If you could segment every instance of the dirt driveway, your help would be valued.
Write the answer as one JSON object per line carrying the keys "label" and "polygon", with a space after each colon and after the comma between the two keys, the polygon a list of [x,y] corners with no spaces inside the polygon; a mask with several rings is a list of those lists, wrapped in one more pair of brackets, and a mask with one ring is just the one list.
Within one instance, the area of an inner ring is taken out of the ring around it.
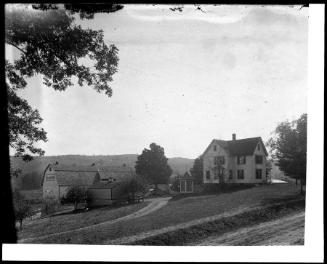
{"label": "dirt driveway", "polygon": [[168,201],[171,197],[162,197],[158,198],[146,199],[146,201],[151,202],[147,206],[131,214],[127,215],[123,217],[93,225],[88,226],[76,229],[66,231],[58,233],[50,234],[38,237],[24,239],[18,240],[18,243],[30,243],[36,240],[42,239],[50,237],[54,237],[75,232],[87,230],[91,230],[98,227],[110,225],[115,223],[118,222],[135,218],[143,216],[151,213],[152,212],[157,210],[166,205]]}
{"label": "dirt driveway", "polygon": [[295,244],[304,245],[304,212],[292,214],[277,220],[267,222],[251,227],[239,229],[238,231],[227,233],[221,236],[215,237],[210,237],[204,240],[189,244],[189,245],[204,246],[241,246],[258,245],[256,246],[265,245],[297,245]]}

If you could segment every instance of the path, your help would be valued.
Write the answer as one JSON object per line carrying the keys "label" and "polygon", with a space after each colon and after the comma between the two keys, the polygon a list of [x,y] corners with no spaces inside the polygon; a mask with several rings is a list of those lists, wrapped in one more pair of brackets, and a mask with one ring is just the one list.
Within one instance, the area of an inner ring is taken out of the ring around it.
{"label": "path", "polygon": [[83,231],[103,226],[108,225],[110,225],[120,221],[128,220],[146,215],[151,213],[157,210],[166,205],[168,201],[171,197],[165,197],[161,198],[155,198],[147,199],[145,200],[150,202],[150,204],[143,208],[129,215],[127,215],[123,217],[93,225],[88,226],[76,229],[74,229],[62,232],[45,235],[43,236],[18,240],[18,243],[29,243],[34,241],[35,240],[43,239],[51,237],[59,236],[65,234],[69,234],[70,232]]}
{"label": "path", "polygon": [[210,237],[206,239],[188,244],[188,245],[205,246],[243,246],[258,245],[256,246],[265,245],[286,245],[303,244],[304,238],[304,212],[292,214],[277,220],[267,222],[251,227],[246,228],[242,228],[236,231],[227,233],[223,235],[214,237]]}

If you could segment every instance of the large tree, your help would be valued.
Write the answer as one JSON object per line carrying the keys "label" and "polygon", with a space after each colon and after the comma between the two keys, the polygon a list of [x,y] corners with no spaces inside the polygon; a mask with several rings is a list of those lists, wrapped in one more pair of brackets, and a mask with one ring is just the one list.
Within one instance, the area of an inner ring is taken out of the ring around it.
{"label": "large tree", "polygon": [[193,177],[194,177],[196,185],[197,184],[202,184],[203,182],[203,158],[200,156],[194,160],[193,166],[190,171],[192,176]]}
{"label": "large tree", "polygon": [[302,114],[300,118],[296,120],[292,121],[286,121],[279,124],[275,130],[275,137],[270,138],[267,144],[270,149],[271,155],[277,162],[277,164],[281,170],[288,176],[301,180],[301,193],[303,193],[303,185],[306,181],[306,168],[307,146],[307,114]]}
{"label": "large tree", "polygon": [[153,184],[154,184],[156,189],[158,184],[167,184],[169,177],[172,173],[172,170],[168,164],[168,160],[165,156],[164,152],[164,148],[154,143],[150,144],[150,149],[144,149],[141,155],[138,156],[135,167],[136,173],[142,176],[147,180]]}
{"label": "large tree", "polygon": [[37,141],[47,141],[46,132],[39,126],[42,120],[38,110],[31,107],[28,102],[19,96],[19,90],[26,88],[28,78],[37,75],[41,76],[45,85],[56,90],[62,91],[75,84],[92,86],[97,92],[103,92],[109,97],[113,94],[110,85],[114,73],[117,72],[118,58],[118,49],[114,44],[109,45],[105,43],[103,31],[83,28],[76,23],[78,13],[81,19],[91,19],[96,11],[109,12],[119,10],[122,6],[108,5],[91,5],[75,4],[60,5],[44,4],[38,5],[16,4],[7,4],[5,10],[5,38],[6,48],[15,50],[19,54],[19,58],[13,61],[8,58],[5,63],[8,104],[9,144],[16,151],[15,156],[22,156],[24,160],[30,160],[33,154],[43,155],[44,151],[34,146]]}
{"label": "large tree", "polygon": [[[120,5],[103,3],[94,5],[86,4],[39,4],[33,5],[15,4],[6,4],[5,9],[5,38],[6,50],[11,49],[20,56],[13,61],[6,57],[5,70],[6,93],[2,89],[1,94],[2,116],[9,125],[1,127],[2,134],[9,143],[10,147],[15,150],[15,155],[20,156],[27,161],[31,159],[33,155],[44,155],[43,149],[35,147],[35,142],[47,140],[46,132],[40,127],[42,119],[37,109],[33,109],[26,100],[19,95],[19,91],[26,88],[28,78],[37,75],[42,77],[44,84],[56,90],[62,91],[76,82],[80,85],[86,84],[93,87],[96,91],[105,93],[109,98],[112,94],[110,84],[113,74],[117,71],[118,59],[118,49],[113,45],[106,45],[103,36],[103,31],[99,30],[84,29],[76,23],[76,18],[85,19],[91,19],[98,12],[115,12],[123,7]],[[2,199],[8,201],[4,204],[6,213],[3,220],[7,222],[8,228],[3,229],[4,237],[3,242],[12,243],[17,239],[14,223],[14,215],[11,189],[9,177],[2,177],[3,185]],[[6,156],[8,148],[1,148]],[[10,167],[9,156],[6,163]]]}

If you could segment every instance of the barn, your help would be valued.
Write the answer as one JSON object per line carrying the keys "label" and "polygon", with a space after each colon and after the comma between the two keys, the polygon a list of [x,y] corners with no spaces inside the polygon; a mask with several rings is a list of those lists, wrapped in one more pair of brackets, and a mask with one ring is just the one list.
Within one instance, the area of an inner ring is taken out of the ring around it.
{"label": "barn", "polygon": [[[110,183],[118,183],[124,180],[134,176],[132,168],[125,166],[111,166],[99,167],[94,165],[88,166],[78,166],[60,165],[57,163],[53,164],[49,164],[46,168],[43,175],[42,182],[43,198],[52,197],[59,200],[66,195],[69,188],[73,186],[77,186],[82,187],[87,189],[92,186],[95,187],[95,186],[104,185],[102,189]],[[97,188],[101,193],[101,188]],[[111,185],[109,189],[112,189]]]}

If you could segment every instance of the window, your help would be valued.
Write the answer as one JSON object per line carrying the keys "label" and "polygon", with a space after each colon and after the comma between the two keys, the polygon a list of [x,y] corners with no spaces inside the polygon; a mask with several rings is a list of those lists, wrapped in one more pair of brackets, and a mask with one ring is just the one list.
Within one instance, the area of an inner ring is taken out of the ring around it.
{"label": "window", "polygon": [[214,164],[216,165],[221,164],[225,164],[225,157],[223,156],[218,156],[214,157]]}
{"label": "window", "polygon": [[53,175],[48,175],[46,178],[47,181],[54,181],[55,180],[55,176]]}
{"label": "window", "polygon": [[186,181],[186,192],[193,192],[193,182],[191,181]]}
{"label": "window", "polygon": [[229,170],[229,179],[233,179],[233,171],[231,170]]}
{"label": "window", "polygon": [[246,156],[238,156],[237,159],[237,164],[246,164]]}
{"label": "window", "polygon": [[261,155],[255,155],[255,163],[258,164],[262,164],[263,163],[263,159]]}
{"label": "window", "polygon": [[208,169],[206,172],[206,179],[208,179],[209,181],[210,177],[210,171]]}
{"label": "window", "polygon": [[240,179],[244,179],[244,170],[237,170],[237,178]]}
{"label": "window", "polygon": [[262,179],[262,170],[260,169],[256,169],[256,179]]}
{"label": "window", "polygon": [[260,143],[258,143],[257,148],[258,151],[260,151]]}
{"label": "window", "polygon": [[217,151],[217,147],[218,146],[214,145],[214,151]]}

